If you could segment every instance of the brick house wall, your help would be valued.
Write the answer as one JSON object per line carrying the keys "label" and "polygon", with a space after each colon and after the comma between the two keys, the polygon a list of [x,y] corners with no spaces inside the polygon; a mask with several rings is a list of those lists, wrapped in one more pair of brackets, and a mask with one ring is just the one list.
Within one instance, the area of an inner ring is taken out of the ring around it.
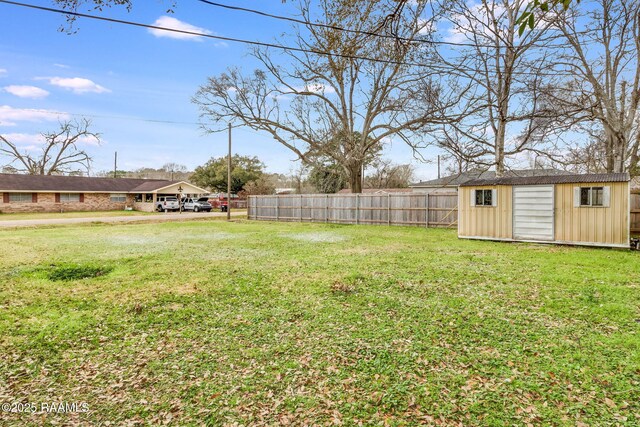
{"label": "brick house wall", "polygon": [[151,202],[134,202],[133,205],[133,209],[137,211],[150,212],[154,212],[155,210],[155,203]]}
{"label": "brick house wall", "polygon": [[101,211],[124,210],[125,206],[134,206],[134,196],[127,193],[126,202],[112,202],[110,199],[110,193],[84,193],[81,202],[59,202],[56,193],[32,193],[37,195],[32,202],[9,202],[8,193],[3,193],[0,197],[0,213],[21,213],[44,212],[61,212],[84,211]]}

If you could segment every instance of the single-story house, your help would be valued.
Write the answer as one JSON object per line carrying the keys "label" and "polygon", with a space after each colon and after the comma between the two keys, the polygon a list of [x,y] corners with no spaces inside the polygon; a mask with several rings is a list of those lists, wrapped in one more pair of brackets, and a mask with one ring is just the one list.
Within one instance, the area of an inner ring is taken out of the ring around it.
{"label": "single-story house", "polygon": [[[494,179],[497,172],[488,170],[474,169],[457,174],[431,180],[414,183],[409,185],[415,192],[431,193],[432,192],[457,192],[459,186],[469,181],[479,179]],[[554,169],[525,169],[521,170],[510,170],[505,172],[504,177],[526,177],[570,174],[570,172]]]}
{"label": "single-story house", "polygon": [[629,184],[630,178],[628,173],[609,173],[603,174],[562,175],[531,177],[509,177],[471,180],[460,186],[458,196],[459,215],[458,220],[458,234],[460,238],[571,244],[628,248],[630,237],[630,195]]}
{"label": "single-story house", "polygon": [[158,195],[184,196],[191,195],[206,194],[208,191],[183,181],[176,181],[149,179],[105,178],[75,176],[0,174],[0,213],[33,212],[90,211],[122,210],[126,207],[143,211],[153,211]]}

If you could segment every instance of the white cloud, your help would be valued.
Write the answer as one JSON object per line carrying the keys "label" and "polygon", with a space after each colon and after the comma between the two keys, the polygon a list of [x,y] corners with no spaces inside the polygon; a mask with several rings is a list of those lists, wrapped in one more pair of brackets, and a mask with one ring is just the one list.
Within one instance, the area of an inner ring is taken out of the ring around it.
{"label": "white cloud", "polygon": [[[304,91],[312,92],[317,93],[332,94],[337,93],[333,87],[318,83],[312,83],[302,87],[294,87],[293,89],[299,92]],[[284,88],[281,90],[288,92],[288,88]]]}
{"label": "white cloud", "polygon": [[8,73],[8,71],[6,69],[2,68],[0,68],[0,77],[3,77],[7,75]]}
{"label": "white cloud", "polygon": [[427,35],[432,33],[436,31],[436,27],[434,21],[432,20],[422,19],[418,19],[418,24],[419,28],[418,33],[422,35]]}
{"label": "white cloud", "polygon": [[51,77],[53,78],[47,78],[50,84],[70,90],[77,94],[92,93],[107,93],[111,92],[109,89],[97,84],[91,80],[84,78],[77,77],[73,78]]}
{"label": "white cloud", "polygon": [[38,87],[32,86],[11,85],[4,87],[5,91],[15,96],[23,98],[29,98],[36,99],[43,98],[49,95],[49,92],[45,90]]}
{"label": "white cloud", "polygon": [[45,143],[45,139],[42,135],[38,134],[14,133],[8,133],[3,135],[8,141],[14,144],[20,148],[31,151],[38,148]]}
{"label": "white cloud", "polygon": [[[487,44],[494,40],[496,36],[493,25],[494,18],[499,22],[506,22],[505,16],[506,10],[504,6],[495,1],[489,1],[486,3],[475,3],[471,1],[467,3],[467,14],[453,14],[451,18],[453,26],[446,29],[446,34],[443,41],[454,43],[471,43],[474,36],[478,38],[479,43],[483,44]],[[504,38],[506,36],[506,28],[499,26],[498,30]]]}
{"label": "white cloud", "polygon": [[[210,31],[184,22],[172,17],[166,16],[160,16],[152,25],[160,27],[170,28],[176,30],[207,34],[212,34]],[[182,33],[156,29],[149,29],[148,31],[153,35],[157,37],[164,37],[182,40],[202,41],[202,38],[196,35]]]}
{"label": "white cloud", "polygon": [[12,106],[4,105],[0,107],[0,126],[15,126],[19,122],[27,121],[32,122],[52,121],[65,120],[70,117],[67,113],[48,110],[24,109],[13,108]]}
{"label": "white cloud", "polygon": [[83,136],[78,139],[78,143],[79,145],[98,146],[104,143],[103,141],[99,141],[99,140],[93,137],[89,136]]}
{"label": "white cloud", "polygon": [[65,64],[57,63],[52,64],[56,67],[64,69],[68,69],[71,68],[71,67]]}
{"label": "white cloud", "polygon": [[[3,133],[3,136],[9,141],[13,143],[20,148],[27,150],[33,150],[41,147],[46,142],[46,138],[40,134],[16,133]],[[78,145],[93,146],[97,146],[101,145],[101,142],[95,138],[90,136],[83,136],[77,140]]]}
{"label": "white cloud", "polygon": [[307,89],[312,92],[319,93],[326,93],[324,94],[336,93],[334,88],[330,86],[327,86],[323,84],[309,84],[308,86],[307,84]]}

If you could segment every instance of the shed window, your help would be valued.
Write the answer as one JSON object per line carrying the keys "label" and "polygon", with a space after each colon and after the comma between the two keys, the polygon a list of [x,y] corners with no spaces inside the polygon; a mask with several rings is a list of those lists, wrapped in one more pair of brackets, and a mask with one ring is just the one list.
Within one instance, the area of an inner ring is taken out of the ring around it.
{"label": "shed window", "polygon": [[580,206],[604,206],[604,187],[580,187]]}
{"label": "shed window", "polygon": [[80,194],[78,193],[60,193],[60,202],[80,202]]}
{"label": "shed window", "polygon": [[492,190],[490,189],[487,189],[483,190],[475,190],[475,205],[478,206],[492,206],[493,204]]}
{"label": "shed window", "polygon": [[32,193],[9,193],[9,201],[12,202],[33,202],[33,198]]}
{"label": "shed window", "polygon": [[113,202],[123,203],[126,202],[126,194],[119,194],[115,193],[110,195],[110,201]]}

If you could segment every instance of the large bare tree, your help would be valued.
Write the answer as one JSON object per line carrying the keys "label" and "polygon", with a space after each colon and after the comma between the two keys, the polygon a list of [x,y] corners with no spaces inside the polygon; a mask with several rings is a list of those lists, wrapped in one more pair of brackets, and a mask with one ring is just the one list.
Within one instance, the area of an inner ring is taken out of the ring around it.
{"label": "large bare tree", "polygon": [[414,167],[410,164],[396,164],[388,159],[379,159],[370,166],[365,181],[366,188],[386,189],[384,188],[407,188],[414,180]]}
{"label": "large bare tree", "polygon": [[88,172],[91,164],[91,157],[85,150],[80,148],[78,144],[87,142],[100,144],[100,135],[89,130],[92,121],[85,119],[60,123],[60,128],[56,131],[41,133],[44,140],[40,153],[33,153],[29,150],[21,149],[17,143],[11,141],[4,136],[0,134],[0,154],[8,158],[8,166],[12,167],[17,172],[35,175],[53,175],[58,174]]}
{"label": "large bare tree", "polygon": [[451,75],[459,81],[472,85],[475,90],[463,92],[457,110],[449,113],[458,116],[459,120],[445,126],[438,139],[439,145],[460,162],[487,168],[495,167],[497,177],[503,175],[510,159],[527,152],[534,152],[540,155],[550,155],[540,144],[540,118],[554,116],[548,104],[542,101],[540,94],[552,78],[550,56],[554,51],[550,48],[556,37],[548,31],[552,21],[548,19],[539,22],[538,28],[519,35],[516,21],[528,4],[528,0],[483,0],[476,4],[465,0],[446,1],[450,8],[450,38],[458,44],[452,53],[450,48],[443,54],[451,69]]}
{"label": "large bare tree", "polygon": [[[599,0],[585,3],[563,16],[562,20],[557,22],[557,30],[563,34],[565,47],[558,62],[565,70],[566,77],[561,85],[550,87],[546,94],[558,116],[559,121],[552,123],[558,134],[564,134],[566,139],[582,138],[591,141],[588,147],[581,145],[585,154],[589,153],[591,168],[599,164],[602,170],[609,172],[639,171],[640,128],[640,0],[618,0],[614,1]],[[573,163],[582,163],[574,155],[582,148],[571,147]]]}
{"label": "large bare tree", "polygon": [[[299,50],[276,51],[267,49],[254,50],[250,54],[260,63],[260,68],[251,74],[234,67],[219,76],[209,78],[193,98],[199,107],[205,128],[211,130],[230,122],[264,132],[296,154],[306,165],[318,158],[330,158],[344,169],[353,192],[362,192],[362,166],[370,151],[395,139],[419,146],[421,136],[417,133],[432,124],[443,123],[445,110],[457,101],[445,95],[445,88],[438,83],[433,70],[420,64],[427,65],[434,60],[429,44],[420,42],[434,26],[431,21],[437,17],[433,10],[426,11],[424,1],[403,9],[402,43],[396,43],[396,39],[369,35],[384,17],[397,7],[395,0],[381,0],[369,2],[357,2],[346,0],[299,0],[297,4],[303,21],[314,22],[317,14],[327,26],[299,25],[285,42]],[[334,27],[350,29],[344,32]]]}

